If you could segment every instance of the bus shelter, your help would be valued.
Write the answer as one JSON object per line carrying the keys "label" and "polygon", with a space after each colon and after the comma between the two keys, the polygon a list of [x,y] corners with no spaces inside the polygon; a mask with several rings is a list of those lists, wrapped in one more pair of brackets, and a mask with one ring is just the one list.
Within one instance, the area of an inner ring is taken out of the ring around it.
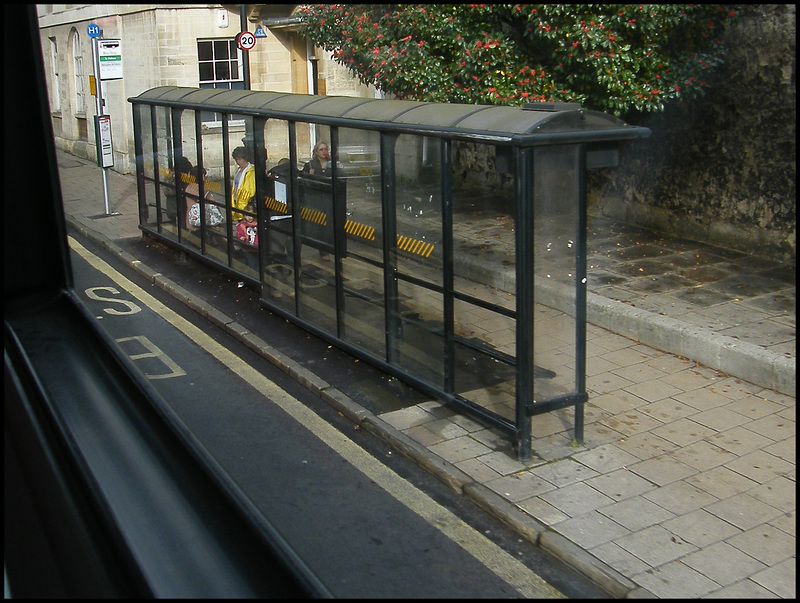
{"label": "bus shelter", "polygon": [[[258,91],[157,87],[132,98],[140,225],[141,231],[259,289],[261,304],[342,348],[510,436],[521,460],[531,459],[531,420],[557,409],[573,409],[575,441],[583,442],[583,408],[586,401],[586,171],[617,164],[620,143],[649,135],[649,130],[573,104],[538,103],[517,107],[469,105],[308,95]],[[458,245],[459,238],[474,219],[474,207],[488,208],[504,217],[509,253],[500,261],[483,253],[480,245]],[[320,146],[328,148],[331,161],[320,170],[312,159]],[[246,182],[253,190],[251,206],[236,206]],[[242,177],[234,157],[244,155],[253,175]]]}

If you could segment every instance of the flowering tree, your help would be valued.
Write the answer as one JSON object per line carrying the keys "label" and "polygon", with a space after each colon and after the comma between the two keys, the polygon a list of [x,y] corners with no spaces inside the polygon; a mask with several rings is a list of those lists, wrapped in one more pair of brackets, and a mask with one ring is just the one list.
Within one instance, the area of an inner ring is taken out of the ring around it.
{"label": "flowering tree", "polygon": [[431,4],[425,5],[302,5],[302,32],[358,76],[360,80],[401,98],[445,102],[512,105],[535,101],[578,102],[585,107],[621,116],[634,110],[644,112],[662,110],[666,102],[702,94],[711,70],[723,61],[722,34],[727,22],[738,13],[732,5],[591,5]]}

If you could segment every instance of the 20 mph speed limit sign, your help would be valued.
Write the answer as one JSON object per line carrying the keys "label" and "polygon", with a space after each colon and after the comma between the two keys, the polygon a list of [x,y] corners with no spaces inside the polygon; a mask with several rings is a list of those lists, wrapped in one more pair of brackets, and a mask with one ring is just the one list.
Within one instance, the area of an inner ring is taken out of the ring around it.
{"label": "20 mph speed limit sign", "polygon": [[252,33],[244,31],[238,34],[236,38],[237,46],[242,50],[248,51],[254,48],[256,41],[255,37]]}

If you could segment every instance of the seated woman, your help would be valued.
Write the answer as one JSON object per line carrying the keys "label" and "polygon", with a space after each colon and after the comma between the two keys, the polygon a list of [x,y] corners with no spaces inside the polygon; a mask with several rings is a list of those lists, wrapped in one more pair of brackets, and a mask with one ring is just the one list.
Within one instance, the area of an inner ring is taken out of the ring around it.
{"label": "seated woman", "polygon": [[244,255],[245,263],[254,270],[258,271],[259,262],[258,253],[258,228],[257,219],[255,215],[256,209],[254,203],[249,203],[244,209],[243,219],[237,223],[236,230],[236,238],[240,241],[239,246]]}
{"label": "seated woman", "polygon": [[303,169],[303,173],[319,176],[330,176],[331,159],[328,145],[325,141],[321,140],[315,144],[312,153],[312,158],[306,164]]}
{"label": "seated woman", "polygon": [[185,225],[188,231],[196,231],[201,227],[200,212],[201,205],[205,207],[205,222],[206,228],[215,229],[224,224],[225,220],[225,216],[217,205],[206,201],[213,201],[214,197],[210,191],[206,191],[202,204],[200,198],[200,191],[199,182],[205,178],[206,170],[196,166],[192,169],[190,176],[190,182],[186,185],[184,193],[186,198],[187,209]]}
{"label": "seated woman", "polygon": [[[245,147],[238,147],[232,151],[232,157],[238,168],[234,175],[231,187],[231,201],[234,209],[243,209],[253,200],[256,191],[255,172],[254,167],[250,161],[248,152]],[[232,220],[239,221],[243,219],[242,213],[235,212],[232,215]]]}

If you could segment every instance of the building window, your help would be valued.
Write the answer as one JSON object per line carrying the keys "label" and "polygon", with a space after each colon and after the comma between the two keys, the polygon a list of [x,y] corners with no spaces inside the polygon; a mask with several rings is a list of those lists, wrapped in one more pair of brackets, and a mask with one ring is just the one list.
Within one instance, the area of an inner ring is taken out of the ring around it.
{"label": "building window", "polygon": [[[244,90],[242,51],[238,48],[235,39],[226,38],[224,39],[202,39],[197,42],[198,53],[199,83],[199,88],[233,89]],[[208,125],[218,125],[222,122],[220,113],[204,112],[201,119]]]}
{"label": "building window", "polygon": [[49,37],[52,74],[52,83],[51,88],[53,112],[59,113],[61,110],[60,101],[59,68],[57,42],[55,37]]}
{"label": "building window", "polygon": [[73,67],[75,102],[75,114],[83,116],[86,114],[86,101],[84,87],[83,57],[78,32],[73,30],[70,39],[70,47],[73,63]]}

